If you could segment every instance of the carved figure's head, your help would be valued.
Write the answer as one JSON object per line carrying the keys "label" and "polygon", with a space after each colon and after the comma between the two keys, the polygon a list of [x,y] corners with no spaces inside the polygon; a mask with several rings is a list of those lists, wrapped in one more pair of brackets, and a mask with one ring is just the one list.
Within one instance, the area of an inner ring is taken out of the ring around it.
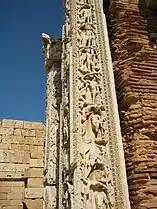
{"label": "carved figure's head", "polygon": [[47,70],[49,70],[53,64],[53,63],[60,62],[61,58],[61,39],[55,37],[51,37],[48,35],[44,33],[41,34],[43,35],[41,35],[44,42],[43,51],[43,56],[45,64],[46,71]]}

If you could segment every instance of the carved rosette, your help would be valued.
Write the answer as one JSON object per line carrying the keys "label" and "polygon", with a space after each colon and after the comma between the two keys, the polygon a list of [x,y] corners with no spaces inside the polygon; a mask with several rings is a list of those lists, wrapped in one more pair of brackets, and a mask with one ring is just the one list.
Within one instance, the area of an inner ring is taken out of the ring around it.
{"label": "carved rosette", "polygon": [[118,111],[117,106],[111,104],[116,102],[113,96],[116,97],[113,82],[113,76],[107,71],[111,70],[107,54],[103,53],[103,47],[106,51],[106,43],[101,40],[109,41],[106,39],[101,39],[105,36],[105,32],[101,29],[107,30],[104,26],[102,22],[101,8],[98,0],[65,0],[66,16],[66,23],[63,28],[63,42],[62,65],[62,108],[60,120],[61,122],[60,145],[60,154],[59,163],[60,167],[59,202],[59,208],[72,209],[125,209],[130,208],[128,199],[126,181],[124,159],[120,134],[116,129],[120,127],[114,112],[118,115]]}
{"label": "carved rosette", "polygon": [[58,161],[59,155],[60,124],[59,119],[60,121],[60,114],[61,92],[61,52],[62,48],[60,39],[54,37],[50,37],[46,34],[42,34],[42,38],[44,42],[43,51],[43,55],[45,64],[45,68],[47,73],[46,99],[46,135],[44,151],[45,152],[44,167],[44,182],[45,186],[44,191],[44,208],[49,209],[56,208],[57,206],[56,197],[57,199],[57,192],[58,176],[58,172],[57,170],[59,163]]}

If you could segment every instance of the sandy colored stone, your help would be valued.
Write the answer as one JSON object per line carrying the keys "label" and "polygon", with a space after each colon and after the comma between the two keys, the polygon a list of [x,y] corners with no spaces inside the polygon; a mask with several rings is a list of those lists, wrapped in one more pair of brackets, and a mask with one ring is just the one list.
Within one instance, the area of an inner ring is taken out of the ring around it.
{"label": "sandy colored stone", "polygon": [[24,129],[38,129],[43,130],[44,128],[44,124],[43,124],[40,122],[34,122],[24,121]]}
{"label": "sandy colored stone", "polygon": [[24,137],[18,136],[2,136],[2,143],[7,144],[23,144],[24,142]]}
{"label": "sandy colored stone", "polygon": [[[0,187],[0,193],[6,193],[11,192],[11,187],[7,187],[3,186],[4,187]],[[0,203],[1,205],[1,201]]]}
{"label": "sandy colored stone", "polygon": [[8,193],[8,197],[6,198],[13,200],[22,200],[24,196],[24,188],[22,187],[12,187],[11,190],[12,191]]}
{"label": "sandy colored stone", "polygon": [[20,130],[22,131],[22,136],[27,137],[35,137],[36,135],[35,130],[29,129],[24,129]]}
{"label": "sandy colored stone", "polygon": [[38,168],[42,168],[43,166],[43,160],[41,159],[30,159],[30,167],[33,168],[31,167]]}
{"label": "sandy colored stone", "polygon": [[13,135],[13,130],[15,129],[11,128],[8,128],[0,127],[0,135],[3,135],[8,136]]}
{"label": "sandy colored stone", "polygon": [[31,137],[25,137],[25,144],[31,145],[35,145],[42,146],[44,142],[44,138],[43,137],[41,138],[37,137],[33,137],[29,136]]}
{"label": "sandy colored stone", "polygon": [[10,203],[11,206],[23,206],[22,201],[23,200],[11,200]]}
{"label": "sandy colored stone", "polygon": [[0,179],[8,179],[6,180],[11,179],[20,179],[24,177],[24,172],[16,172],[7,171],[3,172],[0,172]]}
{"label": "sandy colored stone", "polygon": [[24,202],[26,205],[28,209],[40,209],[44,208],[42,207],[43,203],[44,202],[40,199],[33,200],[29,199],[25,199]]}
{"label": "sandy colored stone", "polygon": [[6,162],[11,163],[25,163],[23,164],[29,163],[30,153],[29,151],[23,151],[19,150],[18,152],[14,150],[0,150],[0,162],[4,163],[2,162],[8,163]]}
{"label": "sandy colored stone", "polygon": [[11,149],[14,150],[18,150],[16,151],[21,150],[23,150],[26,151],[24,150],[29,151],[30,150],[30,146],[29,145],[21,144],[11,144]]}
{"label": "sandy colored stone", "polygon": [[24,181],[15,181],[11,180],[13,181],[0,181],[0,187],[23,187],[24,185]]}
{"label": "sandy colored stone", "polygon": [[28,180],[27,187],[30,188],[42,188],[43,186],[43,178],[29,178]]}
{"label": "sandy colored stone", "polygon": [[3,119],[2,122],[2,127],[11,128],[23,128],[23,126],[24,122],[19,120],[9,120]]}
{"label": "sandy colored stone", "polygon": [[7,197],[7,193],[0,193],[0,200],[6,200],[8,196]]}
{"label": "sandy colored stone", "polygon": [[13,135],[18,136],[23,136],[22,132],[23,134],[23,129],[16,128],[15,130],[14,128]]}
{"label": "sandy colored stone", "polygon": [[36,198],[39,199],[43,198],[43,189],[41,188],[25,188],[25,194],[24,198],[27,199],[32,199]]}
{"label": "sandy colored stone", "polygon": [[5,206],[11,205],[11,200],[5,199],[7,200],[0,200],[0,205]]}
{"label": "sandy colored stone", "polygon": [[0,150],[10,150],[11,148],[11,144],[4,144],[0,143]]}
{"label": "sandy colored stone", "polygon": [[44,138],[45,134],[45,130],[44,129],[42,130],[35,130],[36,134],[36,137],[43,138]]}
{"label": "sandy colored stone", "polygon": [[8,207],[3,207],[3,209],[19,209],[19,207],[17,206],[6,206]]}
{"label": "sandy colored stone", "polygon": [[31,144],[30,148],[31,152],[31,159],[42,159],[43,157],[43,146],[32,146]]}
{"label": "sandy colored stone", "polygon": [[30,168],[26,170],[25,173],[25,177],[31,178],[35,177],[33,178],[42,178],[43,176],[43,169],[41,168]]}

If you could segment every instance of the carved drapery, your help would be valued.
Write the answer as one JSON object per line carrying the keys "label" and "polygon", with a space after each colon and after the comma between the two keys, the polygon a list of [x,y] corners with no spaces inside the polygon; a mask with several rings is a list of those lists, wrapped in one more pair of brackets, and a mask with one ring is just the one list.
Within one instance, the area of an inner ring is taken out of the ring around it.
{"label": "carved drapery", "polygon": [[59,208],[84,209],[130,209],[128,197],[123,150],[120,132],[117,107],[115,97],[113,74],[108,70],[112,71],[111,60],[108,60],[110,52],[107,43],[105,23],[104,22],[99,0],[65,0],[66,16],[66,22],[63,28],[63,33],[62,74],[62,104],[60,122],[61,120],[60,139],[60,149],[59,168],[60,172],[59,179]]}
{"label": "carved drapery", "polygon": [[61,91],[61,42],[58,38],[50,37],[46,34],[42,34],[42,38],[44,42],[43,53],[44,60],[45,62],[45,66],[47,73],[46,99],[46,131],[45,148],[44,153],[45,151],[44,168],[44,186],[45,184],[44,193],[44,208],[48,209],[57,208],[57,201],[56,201],[58,190],[57,191],[58,177],[58,172],[57,167],[58,169],[59,147],[59,142],[60,124],[59,120],[60,116]]}

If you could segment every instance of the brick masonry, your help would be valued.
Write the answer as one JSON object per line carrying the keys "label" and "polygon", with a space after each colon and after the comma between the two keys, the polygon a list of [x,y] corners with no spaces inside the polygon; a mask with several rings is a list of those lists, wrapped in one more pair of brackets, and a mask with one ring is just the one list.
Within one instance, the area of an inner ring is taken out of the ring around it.
{"label": "brick masonry", "polygon": [[43,154],[44,132],[44,124],[37,122],[32,122],[13,120],[1,120],[0,123],[0,209],[42,209],[43,189]]}
{"label": "brick masonry", "polygon": [[150,43],[149,32],[149,28],[155,30],[154,25],[156,26],[157,18],[157,13],[151,13],[151,11],[147,11],[149,16],[145,16],[145,12],[139,6],[139,0],[115,0],[110,4],[108,16],[108,24],[111,50],[112,54],[114,69],[118,102],[121,121],[122,134],[124,144],[129,190],[132,209],[153,209],[157,208],[157,50],[152,47]]}

